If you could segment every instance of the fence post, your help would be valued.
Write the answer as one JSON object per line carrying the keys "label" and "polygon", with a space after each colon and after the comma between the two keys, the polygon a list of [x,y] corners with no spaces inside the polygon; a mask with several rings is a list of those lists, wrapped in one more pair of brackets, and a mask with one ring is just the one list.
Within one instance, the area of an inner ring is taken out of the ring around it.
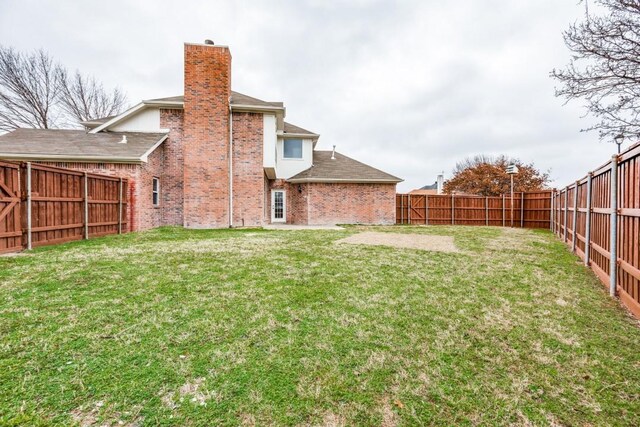
{"label": "fence post", "polygon": [[26,166],[26,172],[27,202],[27,214],[26,212],[27,219],[26,223],[27,227],[27,249],[30,250],[32,249],[32,176],[31,163],[27,161]]}
{"label": "fence post", "polygon": [[521,192],[521,228],[524,228],[524,192],[525,191]]}
{"label": "fence post", "polygon": [[576,252],[577,242],[577,230],[578,200],[578,195],[579,181],[576,181],[575,185],[574,194],[574,206],[572,222],[572,227],[573,231],[572,236],[572,252]]}
{"label": "fence post", "polygon": [[503,193],[502,198],[502,226],[504,227],[506,226],[505,209],[505,196]]}
{"label": "fence post", "polygon": [[84,233],[84,240],[89,239],[89,218],[88,211],[89,213],[88,204],[88,177],[87,172],[84,172],[83,179],[83,211]]}
{"label": "fence post", "polygon": [[123,196],[122,192],[123,188],[123,182],[122,178],[120,178],[119,183],[119,198],[118,203],[119,201],[118,208],[118,234],[122,234],[122,216]]}
{"label": "fence post", "polygon": [[587,177],[586,214],[585,233],[585,249],[584,262],[586,266],[590,266],[590,248],[591,226],[591,217],[592,203],[591,199],[592,185],[592,175],[593,175],[590,171]]}
{"label": "fence post", "polygon": [[401,208],[400,217],[400,224],[404,224],[404,196],[402,193],[400,196],[400,210]]}
{"label": "fence post", "polygon": [[556,233],[555,226],[556,228],[555,217],[555,205],[554,207],[555,199],[555,190],[551,190],[551,201],[549,213],[549,228],[554,235]]}
{"label": "fence post", "polygon": [[425,195],[425,225],[428,225],[429,211],[429,194]]}
{"label": "fence post", "polygon": [[610,243],[610,294],[612,297],[616,295],[617,277],[617,226],[618,215],[617,211],[618,207],[618,198],[617,192],[618,188],[617,177],[618,155],[613,155],[611,162],[610,187],[611,206]]}
{"label": "fence post", "polygon": [[411,225],[411,196],[409,193],[407,196],[408,200],[407,204],[408,208],[407,216],[408,220],[408,224]]}
{"label": "fence post", "polygon": [[455,204],[454,195],[452,192],[451,199],[451,223],[452,225],[455,224]]}
{"label": "fence post", "polygon": [[564,225],[563,240],[566,244],[567,240],[567,235],[568,215],[568,188],[570,187],[566,186],[564,190]]}
{"label": "fence post", "polygon": [[489,197],[485,196],[485,225],[488,226],[489,224],[489,217],[488,202],[488,198]]}

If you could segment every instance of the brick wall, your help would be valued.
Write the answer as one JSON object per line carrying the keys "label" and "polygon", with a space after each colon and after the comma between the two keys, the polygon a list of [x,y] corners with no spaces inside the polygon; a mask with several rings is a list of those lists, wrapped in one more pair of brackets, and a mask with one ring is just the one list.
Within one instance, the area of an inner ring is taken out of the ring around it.
{"label": "brick wall", "polygon": [[252,113],[233,113],[233,220],[234,226],[258,226],[264,224],[265,178],[263,166],[263,131],[264,123],[262,114]]}
{"label": "brick wall", "polygon": [[184,160],[184,226],[195,228],[223,227],[228,225],[228,212],[229,172],[228,168],[229,140],[229,98],[231,94],[231,55],[228,48],[221,46],[185,44],[184,71],[184,119],[183,138]]}
{"label": "brick wall", "polygon": [[183,225],[183,179],[184,175],[183,140],[183,136],[184,114],[182,109],[160,109],[160,129],[169,129],[169,135],[163,144],[164,148],[164,163],[161,192],[163,208],[162,207],[163,221],[163,225]]}
{"label": "brick wall", "polygon": [[[167,225],[163,221],[163,210],[167,207],[162,197],[167,180],[164,175],[164,144],[149,155],[147,164],[141,165],[139,174],[137,190],[135,194],[135,205],[138,212],[138,230],[142,230]],[[152,181],[155,176],[160,179],[160,189],[161,197],[159,206],[154,206],[152,196],[153,185]]]}
{"label": "brick wall", "polygon": [[341,223],[348,224],[356,223],[371,224],[395,224],[395,204],[396,184],[349,184],[327,183],[308,183],[308,225]]}
{"label": "brick wall", "polygon": [[293,224],[304,225],[308,223],[308,184],[292,184],[281,179],[276,180],[270,180],[266,196],[265,223],[271,223],[271,190],[284,190],[286,203],[286,223]]}
{"label": "brick wall", "polygon": [[148,163],[139,165],[133,164],[65,162],[38,162],[43,164],[110,176],[127,178],[129,183],[128,193],[127,216],[129,231],[141,231],[163,225],[162,215],[163,205],[159,208],[153,206],[151,195],[152,191],[152,176],[158,176],[161,180],[161,186],[164,180],[162,176],[164,152],[162,145],[149,156]]}

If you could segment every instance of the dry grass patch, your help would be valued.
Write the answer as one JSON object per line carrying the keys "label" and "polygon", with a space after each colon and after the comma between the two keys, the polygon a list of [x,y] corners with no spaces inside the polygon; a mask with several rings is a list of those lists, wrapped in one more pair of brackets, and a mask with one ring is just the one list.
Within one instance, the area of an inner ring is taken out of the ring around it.
{"label": "dry grass patch", "polygon": [[452,253],[457,253],[461,251],[455,245],[453,236],[425,235],[420,235],[393,233],[376,232],[362,232],[337,241],[336,243],[368,245],[385,246],[397,248],[413,249]]}

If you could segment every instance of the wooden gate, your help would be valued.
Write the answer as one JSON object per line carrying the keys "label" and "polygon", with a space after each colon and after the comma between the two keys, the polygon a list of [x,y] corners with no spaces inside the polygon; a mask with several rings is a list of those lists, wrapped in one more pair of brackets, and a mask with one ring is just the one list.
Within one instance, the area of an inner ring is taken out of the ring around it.
{"label": "wooden gate", "polygon": [[0,253],[15,251],[22,248],[21,202],[20,193],[21,189],[20,184],[20,170],[19,165],[4,162],[0,162]]}
{"label": "wooden gate", "polygon": [[25,163],[19,164],[0,161],[0,253],[18,251],[38,246],[54,244],[112,234],[126,233],[128,228],[127,217],[127,195],[128,181],[122,178],[106,176],[38,164]]}

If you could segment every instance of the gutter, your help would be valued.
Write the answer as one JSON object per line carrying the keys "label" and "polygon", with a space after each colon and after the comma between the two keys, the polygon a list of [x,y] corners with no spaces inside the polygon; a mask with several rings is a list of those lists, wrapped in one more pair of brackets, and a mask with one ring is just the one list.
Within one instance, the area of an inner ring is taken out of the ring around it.
{"label": "gutter", "polygon": [[319,139],[320,135],[319,134],[315,134],[293,133],[279,132],[276,134],[280,137],[285,138],[294,138],[311,139],[315,140]]}
{"label": "gutter", "polygon": [[22,154],[8,153],[0,153],[0,159],[15,160],[38,161],[49,161],[64,162],[68,161],[75,162],[100,163],[120,163],[139,164],[146,163],[139,157],[126,157],[118,158],[94,156],[94,157],[79,156],[57,155]]}
{"label": "gutter", "polygon": [[231,105],[231,97],[229,97],[229,228],[233,228],[233,111]]}
{"label": "gutter", "polygon": [[273,112],[285,111],[285,107],[269,106],[257,106],[253,105],[233,104],[230,103],[230,109],[238,111],[258,112],[262,112],[266,111]]}
{"label": "gutter", "polygon": [[176,107],[184,108],[184,102],[180,101],[156,101],[146,100],[141,102],[146,105],[155,106]]}

